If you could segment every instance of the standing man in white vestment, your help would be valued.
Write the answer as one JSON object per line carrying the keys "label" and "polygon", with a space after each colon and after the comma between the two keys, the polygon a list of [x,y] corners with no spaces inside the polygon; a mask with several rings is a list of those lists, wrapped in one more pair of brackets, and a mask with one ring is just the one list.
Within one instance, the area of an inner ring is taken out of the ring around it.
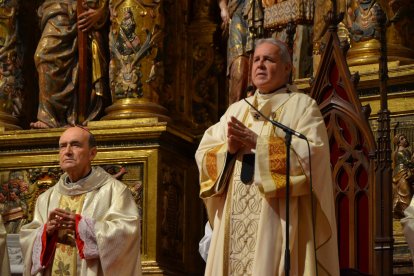
{"label": "standing man in white vestment", "polygon": [[140,220],[138,209],[128,188],[99,167],[92,168],[91,163],[97,153],[95,137],[84,127],[70,127],[62,134],[59,141],[59,157],[61,169],[65,172],[56,185],[40,195],[37,200],[33,221],[21,228],[20,240],[25,261],[24,275],[141,275],[140,244]]}
{"label": "standing man in white vestment", "polygon": [[[245,102],[242,100],[231,105],[218,123],[206,130],[196,154],[200,175],[200,196],[204,200],[210,224],[213,230],[208,256],[205,275],[246,275],[265,276],[284,275],[285,250],[286,200],[285,194],[286,182],[286,149],[283,130],[275,127]],[[264,39],[257,42],[253,59],[252,80],[257,89],[254,95],[246,99],[267,117],[277,121],[305,135],[310,143],[310,154],[313,165],[311,174],[309,166],[309,155],[306,141],[293,136],[291,148],[290,177],[290,224],[289,228],[290,268],[290,275],[304,275],[308,276],[317,275],[339,275],[339,268],[333,187],[331,175],[328,137],[323,118],[315,101],[307,95],[293,91],[292,87],[287,85],[291,71],[291,60],[288,49],[283,42],[272,39]],[[311,193],[309,180],[311,176],[314,181]],[[314,215],[312,216],[312,202]]]}

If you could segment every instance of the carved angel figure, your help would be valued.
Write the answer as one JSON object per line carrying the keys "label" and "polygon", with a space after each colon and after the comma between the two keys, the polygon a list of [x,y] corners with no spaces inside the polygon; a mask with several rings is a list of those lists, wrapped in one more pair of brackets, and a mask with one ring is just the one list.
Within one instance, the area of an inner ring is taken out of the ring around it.
{"label": "carved angel figure", "polygon": [[411,201],[413,195],[414,173],[414,167],[413,156],[411,151],[409,147],[409,142],[404,134],[398,134],[394,137],[393,142],[396,147],[396,149],[393,154],[393,176],[392,180],[393,186],[393,212],[394,218],[400,219],[405,217],[404,211],[409,205]]}

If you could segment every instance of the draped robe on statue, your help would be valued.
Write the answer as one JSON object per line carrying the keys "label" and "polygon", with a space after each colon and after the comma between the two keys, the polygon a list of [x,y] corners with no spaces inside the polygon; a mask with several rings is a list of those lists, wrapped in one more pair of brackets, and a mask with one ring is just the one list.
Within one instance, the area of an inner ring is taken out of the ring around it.
{"label": "draped robe on statue", "polygon": [[[20,240],[25,262],[24,275],[59,275],[59,271],[66,275],[89,275],[141,275],[140,246],[140,220],[138,209],[128,188],[99,167],[92,169],[91,174],[69,187],[65,182],[68,174],[64,174],[56,185],[40,195],[36,203],[36,207],[33,221],[21,228]],[[48,214],[56,208],[68,208],[69,206],[80,214],[76,219],[76,232],[74,236],[71,230],[60,230],[51,237],[46,239],[45,223],[48,219]]]}
{"label": "draped robe on statue", "polygon": [[[44,123],[50,127],[61,127],[69,124],[74,125],[76,121],[78,104],[77,93],[79,67],[78,62],[78,44],[77,13],[76,9],[77,5],[77,0],[45,0],[38,11],[42,33],[35,55],[35,62],[39,78],[39,93],[38,120]],[[94,120],[103,107],[103,86],[102,79],[106,73],[106,61],[103,52],[103,42],[101,37],[97,31],[90,32],[90,44],[91,52],[88,53],[92,62],[92,84],[90,89],[90,102],[86,121]],[[88,91],[81,91],[84,93],[89,93]]]}
{"label": "draped robe on statue", "polygon": [[[285,224],[286,151],[283,131],[274,127],[259,115],[242,100],[230,106],[218,123],[210,127],[205,133],[196,154],[196,158],[200,173],[200,196],[204,199],[210,223],[213,228],[205,275],[255,275],[260,276],[284,274]],[[264,115],[274,119],[305,135],[309,140],[313,166],[312,171],[316,226],[315,231],[316,249],[319,275],[339,275],[339,269],[333,188],[329,157],[329,143],[323,119],[315,101],[302,93],[289,92],[285,87],[273,93],[265,95],[258,93],[246,99],[257,107]],[[309,177],[308,147],[305,141],[293,136],[291,149],[290,192],[290,242],[291,262],[290,275],[315,275],[315,265]],[[227,123],[232,115],[258,134],[257,144],[255,150],[253,180],[247,185],[242,183],[241,176],[244,153],[237,153],[234,157],[235,163],[229,160],[227,141]]]}

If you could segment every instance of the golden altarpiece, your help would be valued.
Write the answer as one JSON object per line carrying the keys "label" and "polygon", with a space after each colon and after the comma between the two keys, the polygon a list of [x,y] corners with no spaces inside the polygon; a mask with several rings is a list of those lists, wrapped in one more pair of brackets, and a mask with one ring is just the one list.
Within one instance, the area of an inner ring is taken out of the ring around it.
{"label": "golden altarpiece", "polygon": [[[9,234],[17,233],[22,224],[30,220],[35,200],[40,193],[55,183],[61,173],[57,160],[57,142],[64,125],[83,122],[97,137],[99,152],[93,164],[103,167],[130,188],[142,216],[142,260],[144,274],[165,275],[202,275],[204,264],[198,253],[198,242],[203,235],[205,216],[202,204],[198,196],[198,177],[194,154],[204,129],[218,120],[227,103],[225,38],[221,37],[219,10],[216,0],[87,0],[83,6],[81,0],[0,0],[0,208]],[[391,184],[389,180],[379,183],[377,179],[387,179],[388,174],[373,176],[378,165],[374,160],[379,143],[389,144],[384,153],[391,148],[389,139],[375,141],[375,133],[382,133],[384,88],[391,134],[404,132],[410,141],[414,141],[414,43],[411,39],[413,32],[411,15],[414,9],[410,1],[360,0],[330,2],[317,0],[258,1],[233,0],[253,7],[253,15],[248,18],[254,37],[275,36],[287,41],[293,52],[294,84],[317,99],[325,116],[331,140],[331,153],[336,151],[335,163],[340,164],[334,174],[338,183],[336,199],[339,232],[344,234],[340,241],[341,268],[354,268],[368,274],[387,275],[377,267],[393,268],[394,274],[407,275],[413,272],[411,257],[398,221],[393,221],[394,239],[387,229],[392,225],[390,213],[379,213],[392,196],[381,193],[379,184]],[[99,19],[93,22],[94,28],[82,33],[77,28],[57,42],[47,35],[63,22],[61,17],[51,18],[57,3],[67,10],[69,2],[74,8],[64,23],[76,27],[76,14],[92,8],[99,11]],[[388,60],[388,84],[379,76],[381,49],[379,27],[376,20],[380,9],[384,11],[387,19],[386,31]],[[58,82],[63,87],[56,91],[70,91],[66,99],[69,112],[63,108],[57,109],[56,119],[39,124],[45,114],[56,112],[49,105]],[[66,58],[56,72],[46,63],[61,58],[54,50],[62,51],[72,42],[65,54],[75,62],[64,79],[58,73],[68,67]],[[339,40],[325,19],[331,10],[344,14],[344,19],[337,25]],[[340,44],[351,44],[345,60]],[[79,91],[91,91],[90,95]]]}

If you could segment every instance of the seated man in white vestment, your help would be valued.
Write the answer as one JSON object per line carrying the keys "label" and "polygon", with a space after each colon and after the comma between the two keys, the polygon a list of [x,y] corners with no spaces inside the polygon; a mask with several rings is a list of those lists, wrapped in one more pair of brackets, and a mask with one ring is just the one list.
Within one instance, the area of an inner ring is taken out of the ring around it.
{"label": "seated man in white vestment", "polygon": [[[206,130],[196,153],[196,159],[200,174],[200,195],[205,204],[210,224],[213,230],[207,261],[205,275],[217,276],[222,275],[247,275],[264,276],[285,275],[286,269],[293,275],[339,275],[339,268],[333,187],[331,175],[328,137],[323,118],[315,101],[305,94],[295,91],[293,87],[287,84],[291,73],[291,57],[285,43],[274,39],[262,39],[257,42],[253,59],[251,77],[256,89],[254,95],[230,105],[218,123]],[[285,132],[271,124],[266,118],[277,121],[306,136],[310,146],[310,153],[306,140],[293,136],[290,149],[290,173],[289,184],[290,190],[289,235],[290,265],[285,268],[286,222],[286,159]],[[313,165],[311,174],[310,169],[309,155]],[[310,176],[313,180],[312,191],[310,185]]]}
{"label": "seated man in white vestment", "polygon": [[96,142],[94,136],[85,128],[76,126],[67,129],[61,136],[59,142],[59,156],[60,166],[64,172],[57,184],[39,196],[36,203],[34,218],[32,222],[22,227],[20,235],[20,241],[24,258],[24,275],[141,275],[140,244],[140,218],[136,204],[129,190],[126,186],[99,167],[92,167],[91,162],[97,154]]}

